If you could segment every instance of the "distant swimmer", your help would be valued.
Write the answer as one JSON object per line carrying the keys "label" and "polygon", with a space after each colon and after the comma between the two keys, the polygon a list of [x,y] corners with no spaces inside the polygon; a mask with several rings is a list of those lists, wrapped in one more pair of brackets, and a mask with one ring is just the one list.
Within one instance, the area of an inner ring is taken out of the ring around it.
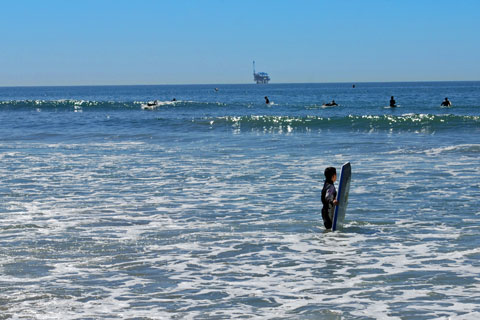
{"label": "distant swimmer", "polygon": [[355,88],[356,87],[354,83],[352,86],[352,88]]}
{"label": "distant swimmer", "polygon": [[175,99],[177,98],[173,98],[172,100],[173,102],[178,100]]}
{"label": "distant swimmer", "polygon": [[332,100],[332,102],[324,104],[326,105],[324,106],[338,106],[338,104],[334,101],[336,100]]}
{"label": "distant swimmer", "polygon": [[217,88],[213,89],[217,92],[219,91],[219,88]]}
{"label": "distant swimmer", "polygon": [[270,104],[270,102],[267,96],[264,97],[265,101],[266,104]]}
{"label": "distant swimmer", "polygon": [[446,96],[445,100],[441,103],[441,106],[448,107],[450,107],[452,105],[448,98]]}
{"label": "distant swimmer", "polygon": [[394,99],[394,96],[391,96],[390,103],[390,107],[397,107],[396,102]]}

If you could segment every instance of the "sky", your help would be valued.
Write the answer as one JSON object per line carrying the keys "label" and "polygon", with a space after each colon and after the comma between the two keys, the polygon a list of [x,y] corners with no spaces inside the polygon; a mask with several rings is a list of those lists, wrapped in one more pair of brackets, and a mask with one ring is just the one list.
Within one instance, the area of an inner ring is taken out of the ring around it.
{"label": "sky", "polygon": [[252,60],[256,60],[256,70],[270,73],[272,83],[420,81],[480,80],[480,1],[475,0],[276,0],[6,0],[0,0],[0,86],[100,85],[253,83]]}

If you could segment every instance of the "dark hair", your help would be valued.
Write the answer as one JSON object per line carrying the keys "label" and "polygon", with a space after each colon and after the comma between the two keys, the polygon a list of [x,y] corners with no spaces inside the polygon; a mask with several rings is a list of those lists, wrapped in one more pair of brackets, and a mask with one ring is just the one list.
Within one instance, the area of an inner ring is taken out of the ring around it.
{"label": "dark hair", "polygon": [[327,181],[332,181],[332,178],[335,174],[336,176],[336,168],[334,167],[327,167],[324,172],[324,174],[326,178]]}

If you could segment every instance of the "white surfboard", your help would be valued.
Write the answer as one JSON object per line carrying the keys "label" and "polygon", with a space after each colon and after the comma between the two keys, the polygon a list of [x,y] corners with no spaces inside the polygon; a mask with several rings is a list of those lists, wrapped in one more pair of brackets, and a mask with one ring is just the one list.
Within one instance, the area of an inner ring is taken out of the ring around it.
{"label": "white surfboard", "polygon": [[342,167],[337,197],[338,204],[335,208],[332,224],[332,231],[334,231],[342,228],[345,216],[347,206],[348,202],[348,198],[350,186],[351,176],[351,167],[350,162],[346,162]]}
{"label": "white surfboard", "polygon": [[159,107],[164,106],[170,105],[174,105],[178,102],[177,100],[173,101],[159,101],[157,100],[153,102],[149,102],[145,104],[142,104],[141,107],[142,110],[153,110]]}

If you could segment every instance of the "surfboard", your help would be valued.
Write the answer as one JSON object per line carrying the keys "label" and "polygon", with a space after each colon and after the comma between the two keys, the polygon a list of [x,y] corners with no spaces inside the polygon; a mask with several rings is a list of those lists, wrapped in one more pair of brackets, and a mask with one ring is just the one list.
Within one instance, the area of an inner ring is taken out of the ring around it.
{"label": "surfboard", "polygon": [[142,110],[153,110],[159,107],[164,106],[171,105],[175,105],[175,104],[180,101],[174,100],[170,101],[161,101],[149,102],[146,104],[142,104],[141,107]]}
{"label": "surfboard", "polygon": [[337,197],[338,204],[335,208],[333,219],[332,231],[334,231],[342,228],[345,216],[347,206],[348,202],[348,198],[350,186],[351,176],[351,167],[350,162],[346,162],[342,167]]}

